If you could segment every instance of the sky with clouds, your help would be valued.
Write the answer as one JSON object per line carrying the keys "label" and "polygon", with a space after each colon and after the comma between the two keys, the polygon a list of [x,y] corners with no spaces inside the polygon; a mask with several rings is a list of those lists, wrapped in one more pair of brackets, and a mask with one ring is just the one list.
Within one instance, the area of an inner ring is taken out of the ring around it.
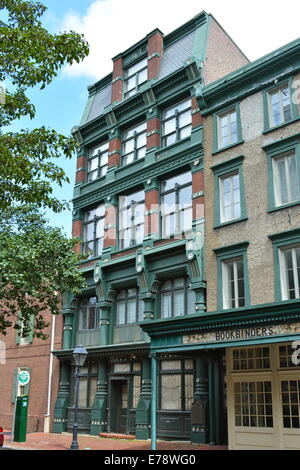
{"label": "sky with clouds", "polygon": [[[93,83],[112,71],[111,58],[141,39],[149,32],[157,27],[166,35],[203,10],[213,15],[251,61],[264,55],[299,37],[300,2],[296,0],[287,0],[281,5],[269,0],[253,0],[249,2],[238,0],[150,0],[39,0],[49,8],[43,18],[44,25],[51,32],[73,29],[84,34],[90,45],[90,55],[80,64],[65,68],[51,85],[41,91],[37,89],[31,91],[30,96],[37,108],[37,116],[33,121],[25,120],[15,124],[15,129],[27,127],[32,128],[43,125],[52,127],[68,135],[73,126],[79,123],[87,98],[87,86]],[[62,199],[70,200],[72,197],[75,173],[76,157],[69,161],[61,160],[60,164],[70,175],[71,185],[66,184],[61,188],[54,187],[55,194]],[[51,224],[63,227],[67,235],[71,234],[71,211],[60,214],[47,213]]]}

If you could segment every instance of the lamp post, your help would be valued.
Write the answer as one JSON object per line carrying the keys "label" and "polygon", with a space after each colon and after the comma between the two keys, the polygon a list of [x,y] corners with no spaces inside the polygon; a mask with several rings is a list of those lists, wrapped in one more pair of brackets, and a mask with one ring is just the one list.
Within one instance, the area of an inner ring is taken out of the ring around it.
{"label": "lamp post", "polygon": [[75,376],[75,402],[74,415],[73,434],[73,438],[70,450],[79,450],[78,441],[77,442],[78,432],[78,408],[79,390],[79,386],[80,370],[84,363],[88,354],[87,350],[81,344],[74,349],[73,354],[75,369],[74,378]]}

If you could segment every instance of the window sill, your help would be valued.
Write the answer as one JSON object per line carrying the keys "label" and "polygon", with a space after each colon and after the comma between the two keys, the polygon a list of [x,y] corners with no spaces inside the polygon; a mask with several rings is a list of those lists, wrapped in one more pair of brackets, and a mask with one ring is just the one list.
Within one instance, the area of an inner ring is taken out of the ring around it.
{"label": "window sill", "polygon": [[159,152],[162,152],[171,150],[177,146],[182,143],[188,142],[191,139],[191,135],[180,140],[178,140],[172,144],[171,144],[167,146],[161,146]]}
{"label": "window sill", "polygon": [[295,202],[294,202],[283,205],[269,209],[267,212],[270,213],[274,212],[288,208],[295,207],[293,206],[298,206],[300,204],[300,200]]}
{"label": "window sill", "polygon": [[300,116],[297,117],[292,119],[279,125],[266,129],[261,133],[264,135],[269,133],[278,129],[280,129],[291,124],[300,120]]}
{"label": "window sill", "polygon": [[215,155],[227,150],[235,147],[244,143],[244,141],[245,140],[241,139],[240,140],[236,142],[225,147],[219,148],[218,149],[213,151],[212,154],[213,155]]}
{"label": "window sill", "polygon": [[243,218],[235,219],[231,221],[226,222],[214,225],[214,229],[222,228],[222,227],[234,224],[240,222],[247,221],[248,219],[248,217],[241,217]]}

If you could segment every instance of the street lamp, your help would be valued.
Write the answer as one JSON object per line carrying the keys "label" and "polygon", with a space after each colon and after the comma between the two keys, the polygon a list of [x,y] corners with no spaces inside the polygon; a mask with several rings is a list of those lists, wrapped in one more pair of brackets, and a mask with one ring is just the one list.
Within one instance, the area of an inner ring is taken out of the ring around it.
{"label": "street lamp", "polygon": [[78,434],[78,408],[79,390],[79,386],[80,370],[84,363],[88,354],[88,353],[84,346],[80,345],[74,349],[73,354],[75,369],[74,378],[75,376],[75,404],[74,415],[73,434],[73,438],[72,443],[70,449],[73,450],[79,450],[77,438]]}

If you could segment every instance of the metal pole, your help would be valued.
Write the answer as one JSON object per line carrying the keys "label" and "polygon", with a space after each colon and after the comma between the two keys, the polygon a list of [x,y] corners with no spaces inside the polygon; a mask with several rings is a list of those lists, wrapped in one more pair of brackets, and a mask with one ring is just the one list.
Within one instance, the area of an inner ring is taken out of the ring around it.
{"label": "metal pole", "polygon": [[151,354],[151,388],[152,393],[151,416],[151,450],[156,450],[157,448],[157,359],[155,354]]}
{"label": "metal pole", "polygon": [[75,379],[75,402],[74,415],[73,434],[73,438],[72,443],[70,449],[73,450],[79,450],[78,441],[78,408],[79,388],[80,367],[81,366],[75,366],[75,375],[74,373]]}

